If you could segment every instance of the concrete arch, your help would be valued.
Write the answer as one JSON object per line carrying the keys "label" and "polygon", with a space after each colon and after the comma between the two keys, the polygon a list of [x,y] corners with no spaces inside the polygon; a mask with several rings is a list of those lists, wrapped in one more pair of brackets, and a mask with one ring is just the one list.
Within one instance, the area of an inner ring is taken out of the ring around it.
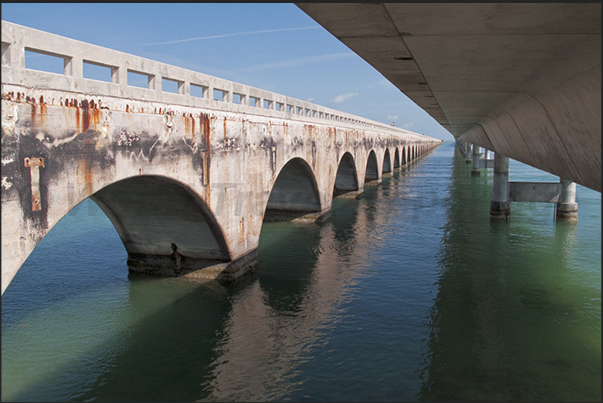
{"label": "concrete arch", "polygon": [[382,167],[382,174],[391,173],[392,171],[391,155],[389,150],[387,147],[385,150]]}
{"label": "concrete arch", "polygon": [[338,196],[353,191],[359,191],[357,170],[356,169],[356,164],[354,158],[350,152],[346,152],[340,160],[337,171],[333,191],[333,195]]}
{"label": "concrete arch", "polygon": [[371,150],[367,159],[367,162],[365,174],[365,183],[377,180],[379,179],[379,169],[376,154],[374,150]]}
{"label": "concrete arch", "polygon": [[393,165],[394,170],[397,169],[399,169],[401,166],[401,162],[399,148],[397,147],[395,147],[395,149]]}
{"label": "concrete arch", "polygon": [[320,196],[315,176],[309,164],[302,158],[297,157],[288,161],[281,169],[271,189],[264,214],[264,221],[287,221],[296,219],[300,219],[309,215],[313,216],[321,212],[322,208],[320,200]]}
{"label": "concrete arch", "polygon": [[213,214],[202,198],[186,185],[167,177],[155,175],[141,175],[120,180],[102,188],[90,197],[105,213],[114,225],[128,253],[128,266],[130,270],[165,275],[178,275],[220,262],[230,261],[231,257],[224,235]]}

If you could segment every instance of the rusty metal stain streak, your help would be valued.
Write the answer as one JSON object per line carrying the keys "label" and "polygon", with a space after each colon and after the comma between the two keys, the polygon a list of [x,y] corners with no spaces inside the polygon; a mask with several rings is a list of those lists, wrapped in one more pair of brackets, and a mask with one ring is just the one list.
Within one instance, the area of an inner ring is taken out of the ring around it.
{"label": "rusty metal stain streak", "polygon": [[40,180],[40,167],[44,167],[44,158],[40,157],[29,157],[24,159],[24,166],[30,168],[31,201],[32,203],[32,211],[41,211],[41,203]]}
{"label": "rusty metal stain streak", "polygon": [[208,186],[210,181],[209,163],[210,155],[210,139],[211,135],[210,118],[207,114],[201,113],[199,117],[202,139],[205,143],[206,152],[201,152],[202,160],[202,183],[204,186]]}

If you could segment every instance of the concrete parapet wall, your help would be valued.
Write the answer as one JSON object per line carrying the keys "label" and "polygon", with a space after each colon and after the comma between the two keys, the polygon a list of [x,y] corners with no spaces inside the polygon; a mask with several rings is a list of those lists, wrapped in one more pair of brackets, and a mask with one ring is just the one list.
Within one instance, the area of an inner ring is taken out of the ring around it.
{"label": "concrete parapet wall", "polygon": [[[420,139],[426,136],[304,101],[174,66],[52,34],[7,22],[2,20],[2,83],[22,86],[31,89],[48,89],[65,91],[87,95],[99,94],[127,99],[134,99],[176,105],[200,107],[208,109],[296,120],[312,123],[335,123],[339,126],[354,128],[363,127],[394,134],[403,134]],[[25,49],[62,58],[65,64],[64,75],[26,69],[24,53]],[[83,78],[83,62],[111,68],[111,82]],[[127,80],[127,71],[147,75],[149,80],[148,88],[129,86]],[[178,83],[178,93],[164,92],[161,85],[164,78]],[[202,86],[203,97],[191,96],[190,85]],[[214,89],[224,92],[223,101],[213,100]],[[233,103],[233,93],[243,96],[240,104]],[[251,106],[250,98],[256,98],[259,106]],[[268,108],[264,108],[264,101],[268,101]]]}

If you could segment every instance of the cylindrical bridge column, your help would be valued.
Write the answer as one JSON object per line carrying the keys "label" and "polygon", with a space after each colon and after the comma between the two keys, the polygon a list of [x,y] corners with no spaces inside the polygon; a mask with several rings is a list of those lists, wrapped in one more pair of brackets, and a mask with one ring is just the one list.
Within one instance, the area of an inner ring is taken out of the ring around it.
{"label": "cylindrical bridge column", "polygon": [[560,201],[557,203],[556,216],[558,220],[563,220],[569,222],[577,222],[578,214],[578,205],[575,201],[576,197],[576,184],[566,179],[560,178],[561,190]]}
{"label": "cylindrical bridge column", "polygon": [[509,219],[510,215],[509,188],[508,184],[509,166],[509,158],[498,153],[494,153],[494,164],[493,187],[493,194],[491,204],[490,217],[494,219],[501,219],[505,220]]}
{"label": "cylindrical bridge column", "polygon": [[466,142],[466,146],[465,157],[466,158],[465,162],[469,165],[472,161],[472,144],[468,142]]}
{"label": "cylindrical bridge column", "polygon": [[480,168],[480,159],[481,155],[480,148],[477,144],[473,144],[473,163],[471,172],[471,176],[480,176],[481,171]]}

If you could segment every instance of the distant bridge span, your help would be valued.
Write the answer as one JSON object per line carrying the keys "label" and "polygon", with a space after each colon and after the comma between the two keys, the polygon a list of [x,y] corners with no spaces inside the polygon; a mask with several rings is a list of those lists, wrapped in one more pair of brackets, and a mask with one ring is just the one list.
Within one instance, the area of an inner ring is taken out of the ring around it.
{"label": "distant bridge span", "polygon": [[[379,183],[381,178],[441,144],[439,140],[292,98],[2,21],[2,293],[39,241],[73,207],[90,196],[111,219],[127,251],[130,270],[170,275],[185,275],[232,280],[255,266],[262,220],[321,220],[328,217],[333,196],[357,197],[368,183]],[[25,69],[24,50],[61,58],[64,63],[64,75]],[[85,63],[106,68],[111,78],[106,82],[83,78]],[[145,75],[149,88],[128,86],[128,71]],[[165,80],[178,84],[176,93],[161,91]],[[191,87],[200,91],[198,97],[191,95]]]}

